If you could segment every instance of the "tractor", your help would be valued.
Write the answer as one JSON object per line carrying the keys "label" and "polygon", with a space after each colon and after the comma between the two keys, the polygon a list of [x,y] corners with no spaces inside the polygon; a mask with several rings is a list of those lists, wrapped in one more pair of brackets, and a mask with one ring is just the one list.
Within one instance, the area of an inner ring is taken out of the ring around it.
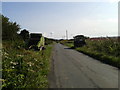
{"label": "tractor", "polygon": [[85,39],[84,35],[78,35],[74,37],[74,47],[76,48],[77,47],[81,47],[85,45],[86,45]]}

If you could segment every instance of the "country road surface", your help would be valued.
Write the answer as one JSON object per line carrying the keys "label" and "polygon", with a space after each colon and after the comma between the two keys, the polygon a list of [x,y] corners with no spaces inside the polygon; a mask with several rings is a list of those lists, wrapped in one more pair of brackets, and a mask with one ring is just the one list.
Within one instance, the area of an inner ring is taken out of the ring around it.
{"label": "country road surface", "polygon": [[60,44],[56,44],[54,47],[52,59],[52,65],[50,74],[49,78],[50,88],[118,88],[118,69],[109,65],[101,63],[101,62],[83,54],[67,47]]}

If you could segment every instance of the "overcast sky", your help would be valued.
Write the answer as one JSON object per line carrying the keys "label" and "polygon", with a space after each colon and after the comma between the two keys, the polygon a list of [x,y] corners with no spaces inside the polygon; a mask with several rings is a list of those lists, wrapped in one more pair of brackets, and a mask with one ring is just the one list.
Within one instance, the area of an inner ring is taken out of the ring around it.
{"label": "overcast sky", "polygon": [[91,37],[110,36],[117,36],[118,34],[118,3],[106,2],[15,2],[3,2],[2,5],[2,14],[5,16],[9,17],[11,21],[15,21],[20,25],[22,29],[26,29],[30,31],[28,32],[36,32],[43,33],[44,36],[56,38],[65,38],[66,29],[68,32],[69,39],[76,35],[81,34]]}

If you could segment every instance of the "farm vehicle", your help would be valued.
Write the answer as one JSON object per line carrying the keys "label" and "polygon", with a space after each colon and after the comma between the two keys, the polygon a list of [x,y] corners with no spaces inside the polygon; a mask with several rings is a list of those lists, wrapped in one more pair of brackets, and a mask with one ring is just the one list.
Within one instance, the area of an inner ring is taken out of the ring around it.
{"label": "farm vehicle", "polygon": [[45,41],[43,36],[41,35],[43,34],[36,33],[32,33],[31,32],[30,37],[28,44],[29,49],[39,50],[43,50],[44,49],[44,45]]}
{"label": "farm vehicle", "polygon": [[85,45],[86,45],[85,39],[84,35],[78,35],[74,37],[74,47],[76,48],[77,47],[81,47]]}

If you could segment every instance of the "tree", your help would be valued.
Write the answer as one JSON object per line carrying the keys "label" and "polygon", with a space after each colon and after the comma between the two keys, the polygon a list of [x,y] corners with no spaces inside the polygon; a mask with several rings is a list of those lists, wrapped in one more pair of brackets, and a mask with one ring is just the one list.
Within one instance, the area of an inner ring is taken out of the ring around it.
{"label": "tree", "polygon": [[15,22],[11,22],[10,23],[9,18],[5,17],[2,15],[2,39],[5,40],[13,40],[17,38],[18,36],[17,32],[20,30],[20,25]]}
{"label": "tree", "polygon": [[20,34],[20,35],[24,41],[28,40],[29,38],[29,31],[28,31],[25,29],[21,31]]}

